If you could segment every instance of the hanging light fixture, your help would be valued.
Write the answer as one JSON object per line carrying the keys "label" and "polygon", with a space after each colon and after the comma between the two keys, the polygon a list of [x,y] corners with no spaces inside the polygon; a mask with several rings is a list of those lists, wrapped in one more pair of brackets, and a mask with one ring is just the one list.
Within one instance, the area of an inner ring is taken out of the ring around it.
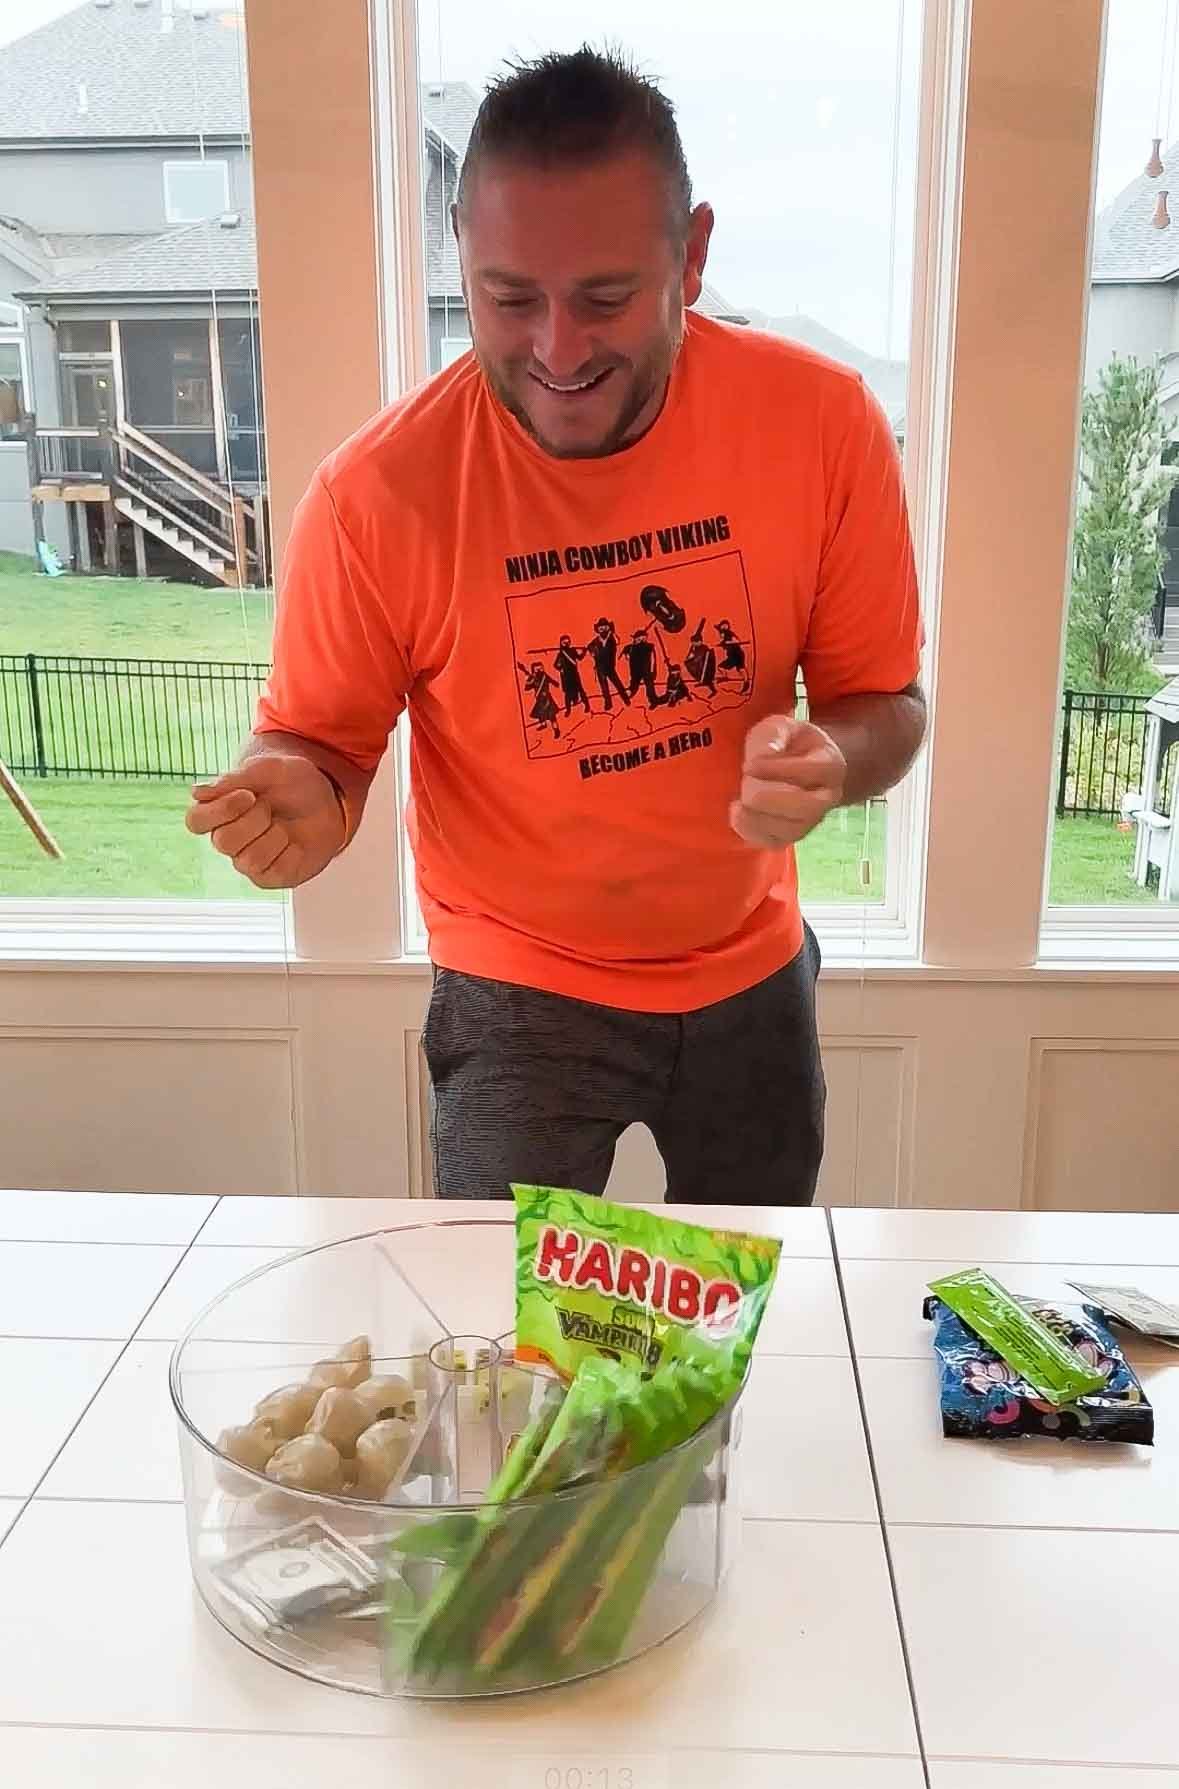
{"label": "hanging light fixture", "polygon": [[1154,214],[1151,221],[1154,228],[1161,230],[1168,228],[1172,224],[1167,202],[1169,194],[1165,189],[1158,193]]}
{"label": "hanging light fixture", "polygon": [[1144,170],[1145,174],[1152,178],[1156,178],[1164,173],[1164,164],[1160,154],[1161,144],[1161,138],[1156,136],[1152,141],[1152,152]]}

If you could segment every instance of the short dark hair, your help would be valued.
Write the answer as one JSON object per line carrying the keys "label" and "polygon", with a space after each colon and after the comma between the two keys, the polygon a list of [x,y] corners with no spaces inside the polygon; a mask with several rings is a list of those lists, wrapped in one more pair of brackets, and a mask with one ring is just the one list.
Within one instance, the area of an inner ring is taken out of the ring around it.
{"label": "short dark hair", "polygon": [[473,126],[461,172],[458,193],[460,206],[466,201],[475,172],[487,159],[501,158],[543,167],[591,163],[634,148],[648,153],[668,179],[675,228],[685,229],[692,204],[691,184],[672,102],[619,50],[598,51],[585,44],[573,53],[548,53],[537,59],[509,64],[509,72],[491,82]]}

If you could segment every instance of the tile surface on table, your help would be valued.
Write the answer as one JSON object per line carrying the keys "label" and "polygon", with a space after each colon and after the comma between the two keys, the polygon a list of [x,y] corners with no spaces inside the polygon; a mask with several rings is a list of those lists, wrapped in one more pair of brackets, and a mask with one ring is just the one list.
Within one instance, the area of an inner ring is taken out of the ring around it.
{"label": "tile surface on table", "polygon": [[939,1260],[956,1255],[955,1266],[975,1266],[982,1257],[994,1262],[1151,1262],[1179,1266],[1179,1213],[1069,1213],[1034,1211],[871,1209],[839,1209],[831,1212],[840,1259],[866,1258]]}
{"label": "tile surface on table", "polygon": [[[1179,1267],[1138,1264],[1084,1263],[1065,1258],[1052,1262],[1018,1263],[950,1257],[917,1261],[842,1259],[840,1265],[856,1355],[861,1358],[932,1359],[932,1325],[921,1315],[930,1282],[965,1265],[982,1267],[1015,1293],[1075,1304],[1084,1301],[1070,1281],[1137,1285],[1179,1306]],[[1179,1359],[1177,1351],[1124,1331],[1117,1332],[1131,1360],[1162,1364]]]}
{"label": "tile surface on table", "polygon": [[[3,1734],[6,1761],[18,1782],[106,1789],[162,1784],[175,1789],[273,1789],[300,1789],[323,1782],[347,1783],[349,1789],[637,1789],[713,1789],[722,1781],[738,1789],[923,1789],[924,1778],[917,1760],[825,1757],[710,1750],[638,1751],[602,1750],[600,1737],[592,1748],[572,1751],[530,1746],[496,1747],[493,1767],[486,1751],[457,1741],[443,1748],[385,1737],[349,1738],[316,1736],[115,1732],[12,1728]],[[1057,1785],[1029,1785],[1027,1789],[1057,1789]]]}
{"label": "tile surface on table", "polygon": [[126,1340],[132,1334],[185,1251],[179,1246],[54,1242],[0,1241],[0,1335]]}
{"label": "tile surface on table", "polygon": [[[931,1758],[1050,1760],[1075,1771],[1071,1785],[1090,1783],[1082,1768],[1093,1763],[1179,1768],[1179,1731],[1174,1718],[1174,1613],[1179,1600],[1179,1534],[984,1528],[907,1527],[890,1527],[890,1541],[925,1745]],[[1002,1789],[1016,1789],[1019,1778],[1002,1779]],[[1094,1773],[1093,1789],[1103,1789],[1100,1773]]]}
{"label": "tile surface on table", "polygon": [[[176,1273],[145,1315],[135,1339],[174,1341],[183,1334],[194,1317],[215,1298],[256,1269],[281,1259],[288,1251],[278,1248],[224,1248],[196,1244],[189,1250]],[[334,1325],[324,1338],[325,1343],[336,1331]]]}
{"label": "tile surface on table", "polygon": [[665,1747],[916,1755],[916,1742],[880,1535],[870,1526],[750,1521],[741,1554],[719,1603],[699,1624],[623,1669],[549,1695],[449,1706],[371,1699],[311,1684],[257,1658],[223,1632],[199,1603],[190,1583],[180,1507],[36,1501],[28,1508],[0,1552],[0,1606],[21,1614],[0,1629],[0,1722],[235,1729],[248,1732],[393,1733],[434,1747],[495,1742],[496,1748],[598,1752],[605,1733],[617,1755]]}
{"label": "tile surface on table", "polygon": [[1078,1767],[1074,1765],[1041,1765],[1011,1762],[948,1762],[934,1759],[930,1766],[930,1789],[1172,1789],[1179,1780],[1179,1772],[1113,1767]]}
{"label": "tile surface on table", "polygon": [[[202,1242],[293,1249],[390,1227],[484,1219],[512,1223],[514,1208],[510,1201],[225,1196],[200,1236]],[[830,1257],[829,1237],[823,1212],[812,1208],[662,1205],[648,1208],[687,1222],[780,1236],[790,1254]]]}
{"label": "tile surface on table", "polygon": [[168,1369],[173,1344],[166,1342],[135,1342],[130,1343],[40,1487],[43,1496],[56,1498],[179,1502],[183,1496],[176,1419],[169,1394]]}
{"label": "tile surface on table", "polygon": [[9,1529],[24,1506],[24,1499],[18,1498],[0,1498],[0,1542],[4,1539]]}
{"label": "tile surface on table", "polygon": [[203,1195],[66,1192],[0,1189],[0,1240],[96,1242],[135,1244],[185,1244],[191,1241],[215,1205],[215,1198]]}
{"label": "tile surface on table", "polygon": [[939,1411],[937,1372],[931,1361],[861,1359],[859,1368],[886,1521],[912,1523],[1179,1530],[1179,1355],[1172,1352],[1169,1364],[1138,1366],[1147,1396],[1155,1407],[1156,1446],[1059,1441],[1044,1437],[1016,1437],[973,1440],[943,1437]]}
{"label": "tile surface on table", "polygon": [[878,1514],[850,1359],[806,1358],[756,1353],[743,1404],[739,1478],[742,1508],[748,1516],[769,1519],[864,1522],[876,1527]]}
{"label": "tile surface on table", "polygon": [[30,1494],[113,1365],[122,1344],[117,1341],[69,1341],[34,1339],[0,1339],[0,1497]]}

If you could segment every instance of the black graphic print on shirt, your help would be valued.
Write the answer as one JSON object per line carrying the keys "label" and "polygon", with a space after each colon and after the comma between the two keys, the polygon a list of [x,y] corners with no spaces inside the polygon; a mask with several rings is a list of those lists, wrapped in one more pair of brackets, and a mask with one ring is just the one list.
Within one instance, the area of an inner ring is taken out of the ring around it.
{"label": "black graphic print on shirt", "polygon": [[630,748],[662,732],[695,728],[749,701],[755,678],[755,645],[752,615],[741,553],[733,550],[625,577],[544,588],[506,598],[526,751],[531,759],[549,758],[599,747]]}

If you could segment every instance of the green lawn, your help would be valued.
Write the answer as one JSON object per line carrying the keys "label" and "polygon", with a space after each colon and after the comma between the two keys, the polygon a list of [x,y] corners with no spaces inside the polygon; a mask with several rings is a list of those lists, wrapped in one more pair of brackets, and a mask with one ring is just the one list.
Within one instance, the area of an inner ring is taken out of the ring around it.
{"label": "green lawn", "polygon": [[[26,777],[28,792],[67,853],[63,863],[52,863],[40,853],[8,804],[0,799],[0,895],[243,898],[258,894],[205,844],[188,835],[181,824],[188,793],[183,783]],[[271,593],[213,590],[153,580],[42,576],[31,560],[0,553],[0,652],[266,663],[269,659],[273,604]],[[1106,820],[1065,819],[1055,824],[1050,891],[1052,904],[1146,903],[1156,898],[1129,879],[1135,838]],[[866,897],[858,875],[864,848],[863,809],[834,815],[798,850],[802,896],[807,903],[859,902]],[[867,851],[871,867],[870,902],[884,899],[885,808],[875,803]]]}
{"label": "green lawn", "polygon": [[271,592],[205,588],[159,580],[64,576],[54,580],[38,572],[33,560],[0,552],[0,653],[181,659],[264,663],[269,661],[274,601]]}
{"label": "green lawn", "polygon": [[25,778],[25,790],[65,853],[63,862],[52,861],[42,853],[9,804],[0,797],[0,894],[14,897],[230,899],[274,899],[238,876],[228,861],[184,829],[183,816],[189,800],[185,784],[136,781]]}
{"label": "green lawn", "polygon": [[1157,904],[1157,892],[1139,887],[1131,878],[1136,833],[1121,831],[1115,821],[1107,819],[1057,818],[1054,827],[1049,899],[1050,905]]}
{"label": "green lawn", "polygon": [[882,802],[873,803],[867,851],[871,879],[867,890],[860,881],[860,863],[865,854],[865,821],[863,808],[842,810],[834,814],[802,842],[797,851],[800,891],[804,902],[812,904],[829,903],[881,903],[884,898],[884,865],[886,822],[886,805]]}

